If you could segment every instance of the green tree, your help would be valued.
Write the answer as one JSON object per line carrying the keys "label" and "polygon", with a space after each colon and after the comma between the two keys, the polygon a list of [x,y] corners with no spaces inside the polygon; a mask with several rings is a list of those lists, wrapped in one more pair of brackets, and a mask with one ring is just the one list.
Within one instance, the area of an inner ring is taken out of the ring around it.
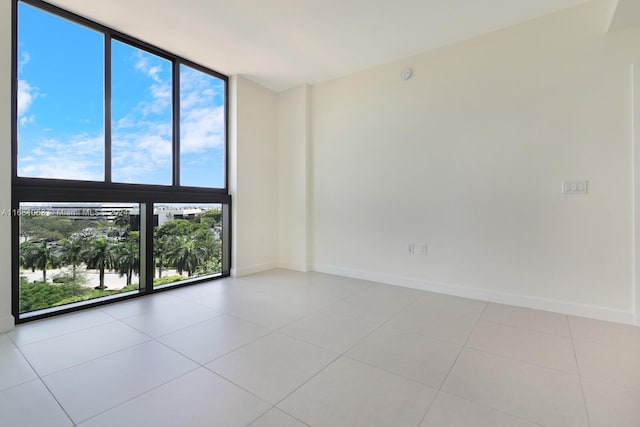
{"label": "green tree", "polygon": [[217,208],[219,209],[214,209],[208,210],[204,212],[200,215],[200,223],[204,225],[205,227],[210,229],[216,227],[221,227],[221,222],[222,214],[221,209]]}
{"label": "green tree", "polygon": [[199,245],[206,249],[206,256],[204,257],[209,257],[213,255],[215,244],[215,240],[214,236],[209,229],[205,228],[199,228],[192,234],[191,239],[197,241]]}
{"label": "green tree", "polygon": [[177,243],[174,248],[172,248],[168,254],[168,258],[172,265],[177,269],[180,274],[184,271],[186,271],[188,276],[192,276],[199,265],[207,259],[208,252],[209,252],[206,246],[197,240],[182,236],[177,238]]}
{"label": "green tree", "polygon": [[162,275],[164,264],[167,258],[167,254],[171,251],[173,247],[176,243],[176,237],[169,235],[159,235],[156,230],[154,241],[154,256],[156,260],[156,264],[158,267],[158,277],[162,279]]}
{"label": "green tree", "polygon": [[21,235],[32,239],[54,241],[60,240],[65,237],[78,230],[81,225],[66,217],[53,215],[31,216],[25,215],[20,218],[20,222]]}
{"label": "green tree", "polygon": [[196,270],[196,275],[203,275],[217,273],[221,271],[221,265],[220,261],[221,257],[221,241],[216,239],[210,229],[202,228],[194,232],[192,238],[199,243],[196,243],[206,249],[206,253],[204,258]]}
{"label": "green tree", "polygon": [[177,237],[182,236],[188,236],[194,232],[197,227],[198,226],[189,221],[184,219],[173,219],[175,220],[170,220],[161,225],[158,229],[157,232],[158,237],[169,236]]}
{"label": "green tree", "polygon": [[97,289],[104,290],[104,277],[105,269],[111,269],[114,265],[114,245],[105,238],[103,237],[98,237],[87,242],[87,245],[83,251],[82,256],[88,268],[99,270],[99,285]]}
{"label": "green tree", "polygon": [[46,241],[42,241],[40,242],[24,242],[21,251],[21,260],[25,268],[31,268],[33,272],[37,269],[42,270],[43,274],[42,282],[46,284],[47,280],[46,272],[48,268],[55,268],[58,264],[58,258],[55,254],[50,244]]}
{"label": "green tree", "polygon": [[208,275],[221,272],[221,264],[220,259],[214,256],[209,258],[203,263],[198,266],[196,270],[196,275],[200,276],[204,275]]}
{"label": "green tree", "polygon": [[131,241],[127,241],[127,242],[117,245],[115,252],[115,260],[114,265],[121,277],[126,275],[126,285],[129,286],[132,282],[132,275],[139,272],[140,259],[139,252],[139,245]]}
{"label": "green tree", "polygon": [[68,239],[64,239],[61,243],[61,247],[62,253],[61,261],[68,265],[72,265],[72,276],[74,282],[76,279],[76,274],[77,266],[81,264],[83,260],[84,241],[78,237],[73,236]]}
{"label": "green tree", "polygon": [[130,229],[130,225],[131,221],[129,212],[123,209],[118,211],[115,216],[114,221],[115,225],[119,227],[124,234],[128,233]]}
{"label": "green tree", "polygon": [[25,241],[20,244],[19,253],[19,264],[25,268],[30,268],[35,273],[35,265],[33,259],[34,254],[36,253],[35,244],[30,241]]}

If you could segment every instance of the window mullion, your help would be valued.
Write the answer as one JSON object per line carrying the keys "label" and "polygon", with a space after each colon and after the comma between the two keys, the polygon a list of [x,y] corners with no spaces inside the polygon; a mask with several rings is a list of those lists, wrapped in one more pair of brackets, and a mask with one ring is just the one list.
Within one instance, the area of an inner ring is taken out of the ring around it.
{"label": "window mullion", "polygon": [[174,60],[173,63],[173,120],[173,143],[172,147],[173,157],[173,186],[180,186],[180,69],[178,61]]}
{"label": "window mullion", "polygon": [[155,265],[155,261],[153,245],[153,234],[154,224],[153,203],[150,202],[140,203],[140,229],[141,233],[140,238],[141,245],[140,246],[141,253],[140,254],[140,281],[139,288],[141,292],[153,292],[153,282]]}
{"label": "window mullion", "polygon": [[104,92],[105,96],[104,101],[104,132],[105,154],[104,162],[105,166],[105,183],[112,183],[112,158],[111,154],[112,140],[112,129],[111,122],[112,118],[111,109],[111,33],[105,33],[104,42],[105,40],[104,51],[104,74],[105,78],[104,85]]}

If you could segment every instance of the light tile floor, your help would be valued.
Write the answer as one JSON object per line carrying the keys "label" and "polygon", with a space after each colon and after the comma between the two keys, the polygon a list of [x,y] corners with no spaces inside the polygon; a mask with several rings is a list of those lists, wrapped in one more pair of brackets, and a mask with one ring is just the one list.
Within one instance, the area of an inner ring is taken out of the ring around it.
{"label": "light tile floor", "polygon": [[640,328],[442,295],[323,274],[276,270],[244,278],[220,280],[50,319],[25,324],[0,337],[0,426],[20,427],[37,426],[263,426],[361,426],[365,427],[528,426],[640,426]]}

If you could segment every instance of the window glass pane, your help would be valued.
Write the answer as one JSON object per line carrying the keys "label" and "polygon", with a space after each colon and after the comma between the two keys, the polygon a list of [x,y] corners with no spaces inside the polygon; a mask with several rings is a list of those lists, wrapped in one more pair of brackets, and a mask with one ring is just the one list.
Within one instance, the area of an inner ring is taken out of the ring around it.
{"label": "window glass pane", "polygon": [[140,253],[139,204],[89,203],[21,203],[19,211],[20,258],[19,297],[20,313],[44,309],[127,292],[137,292],[139,287]]}
{"label": "window glass pane", "polygon": [[222,217],[221,204],[154,204],[154,252],[156,268],[154,275],[154,286],[164,285],[196,277],[215,275],[221,274],[222,244]]}
{"label": "window glass pane", "polygon": [[225,81],[181,64],[180,69],[180,184],[184,186],[210,187],[225,188],[225,151]]}
{"label": "window glass pane", "polygon": [[104,35],[23,3],[18,3],[18,92],[17,96],[18,176],[99,181],[104,180]]}
{"label": "window glass pane", "polygon": [[171,62],[142,50],[120,42],[113,39],[112,44],[112,177],[113,182],[144,184],[172,185],[172,77]]}

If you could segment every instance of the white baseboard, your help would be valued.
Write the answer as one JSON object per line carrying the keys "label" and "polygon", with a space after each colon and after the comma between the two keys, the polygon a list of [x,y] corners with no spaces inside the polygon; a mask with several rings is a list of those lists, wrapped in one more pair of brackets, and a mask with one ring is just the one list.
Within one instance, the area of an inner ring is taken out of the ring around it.
{"label": "white baseboard", "polygon": [[267,263],[257,264],[250,266],[239,268],[231,269],[230,273],[232,277],[239,277],[253,274],[274,269],[278,267],[278,264],[275,262],[269,262]]}
{"label": "white baseboard", "polygon": [[307,264],[298,263],[278,262],[277,264],[277,268],[279,268],[296,271],[301,272],[306,272],[310,271],[310,270]]}
{"label": "white baseboard", "polygon": [[5,316],[0,318],[0,333],[2,333],[10,331],[14,329],[15,327],[15,321],[13,315],[8,315],[10,316]]}
{"label": "white baseboard", "polygon": [[328,265],[312,265],[309,270],[325,273],[401,286],[438,293],[486,301],[541,310],[626,324],[634,324],[635,316],[632,311],[617,310],[604,307],[586,305],[532,296],[510,294],[486,289],[473,288],[466,286],[456,285],[413,278],[352,269]]}

